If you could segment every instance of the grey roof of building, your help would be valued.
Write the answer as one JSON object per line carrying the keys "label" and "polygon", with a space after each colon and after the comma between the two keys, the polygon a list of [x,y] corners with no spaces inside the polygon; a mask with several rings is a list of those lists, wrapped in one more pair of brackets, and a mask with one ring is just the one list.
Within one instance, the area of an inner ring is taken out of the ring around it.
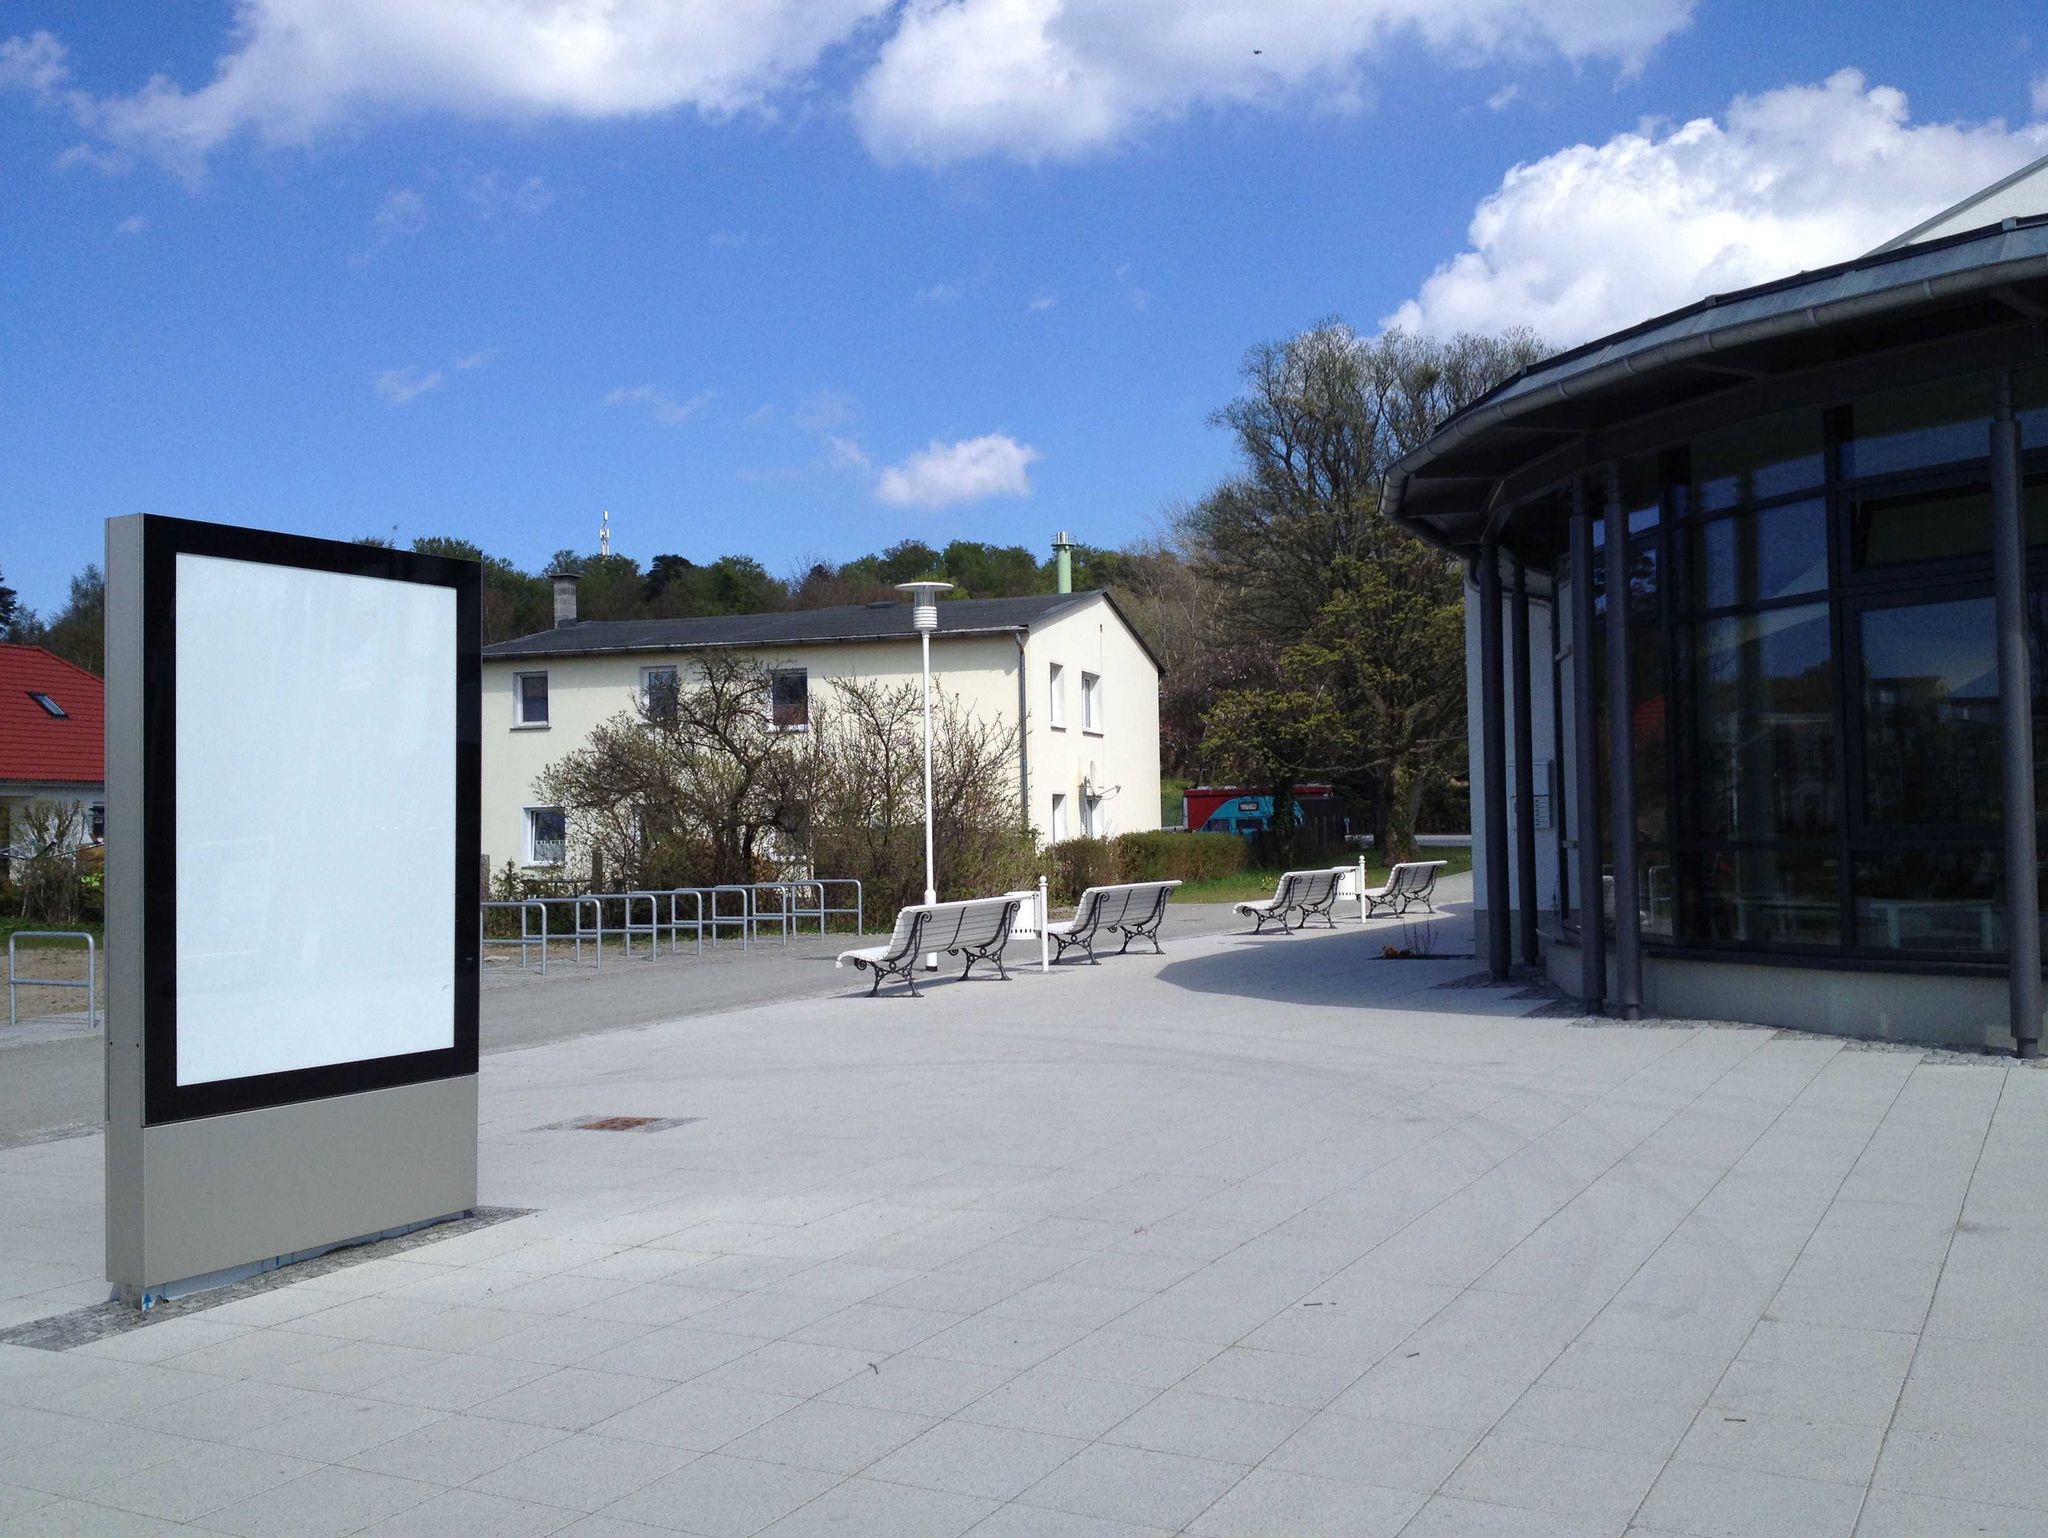
{"label": "grey roof of building", "polygon": [[[634,652],[666,652],[721,648],[754,648],[913,638],[912,607],[906,602],[743,615],[576,622],[485,646],[483,658],[493,660]],[[938,636],[986,635],[1023,632],[1060,613],[1101,597],[1143,644],[1147,645],[1107,592],[1095,589],[1070,593],[942,601],[938,605]]]}
{"label": "grey roof of building", "polygon": [[1876,251],[1847,262],[1698,302],[1551,357],[1522,371],[1452,416],[1389,471],[1382,506],[1387,516],[1447,548],[1467,548],[1495,483],[1523,466],[1552,454],[1563,441],[1658,407],[1695,400],[1827,355],[1834,337],[1859,327],[1883,343],[1905,322],[1975,303],[2010,304],[2007,315],[2041,313],[2039,291],[2048,281],[2048,214],[2002,222],[1919,244]]}

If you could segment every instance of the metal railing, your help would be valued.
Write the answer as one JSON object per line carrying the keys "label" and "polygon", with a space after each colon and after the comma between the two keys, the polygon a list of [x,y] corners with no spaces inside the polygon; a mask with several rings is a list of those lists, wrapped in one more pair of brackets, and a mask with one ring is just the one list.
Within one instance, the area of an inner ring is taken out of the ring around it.
{"label": "metal railing", "polygon": [[[519,966],[530,966],[529,954],[537,945],[539,956],[538,972],[543,978],[547,975],[549,932],[546,902],[541,899],[484,901],[480,904],[479,927],[480,955],[490,946],[519,947]],[[493,936],[488,933],[488,914],[492,911],[518,910],[520,917],[520,933],[517,937]],[[539,918],[539,931],[534,934],[532,920],[537,911]]]}
{"label": "metal railing", "polygon": [[[601,970],[606,940],[617,939],[625,956],[632,957],[635,937],[644,941],[647,959],[681,950],[686,936],[700,958],[706,947],[737,937],[743,951],[766,931],[779,933],[785,944],[811,920],[823,936],[834,918],[851,917],[856,932],[864,932],[864,887],[855,878],[799,878],[791,880],[486,901],[479,908],[481,945],[519,949],[519,964],[528,967],[537,951],[541,976],[545,974],[553,943],[573,944],[576,964],[581,965],[586,941],[593,947],[595,966]],[[520,911],[520,934],[494,936],[488,933],[490,911]],[[568,923],[557,923],[550,915],[550,908],[571,907]],[[852,903],[844,902],[850,887]]]}
{"label": "metal railing", "polygon": [[[22,930],[9,934],[7,974],[10,1026],[18,1025],[17,988],[21,986],[76,989],[83,988],[88,992],[88,1027],[99,1024],[97,989],[96,941],[88,931],[36,931]],[[84,940],[87,954],[87,974],[84,980],[47,978],[19,975],[17,964],[17,943],[24,939]]]}

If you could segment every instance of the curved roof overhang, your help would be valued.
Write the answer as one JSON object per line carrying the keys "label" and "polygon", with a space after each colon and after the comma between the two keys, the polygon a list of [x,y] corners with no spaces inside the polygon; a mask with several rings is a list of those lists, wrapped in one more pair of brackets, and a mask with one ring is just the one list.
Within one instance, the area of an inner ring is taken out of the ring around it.
{"label": "curved roof overhang", "polygon": [[[1382,498],[1385,515],[1432,543],[1469,559],[1489,537],[1515,548],[1515,508],[1585,469],[1752,416],[1839,400],[1883,385],[2048,357],[2048,214],[1893,250],[1697,303],[1577,348],[1526,369],[1451,417],[1389,471]],[[1548,535],[1528,554],[1547,561]]]}

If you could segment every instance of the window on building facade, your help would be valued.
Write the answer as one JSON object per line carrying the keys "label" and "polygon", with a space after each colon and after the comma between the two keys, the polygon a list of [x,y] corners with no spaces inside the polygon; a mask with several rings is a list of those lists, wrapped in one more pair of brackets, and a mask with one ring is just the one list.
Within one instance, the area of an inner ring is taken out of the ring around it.
{"label": "window on building facade", "polygon": [[566,815],[562,807],[530,807],[525,809],[525,863],[534,866],[558,866],[564,863],[566,848]]}
{"label": "window on building facade", "polygon": [[68,719],[68,713],[50,694],[40,691],[27,691],[29,698],[33,701],[48,715],[57,719]]}
{"label": "window on building facade", "polygon": [[514,674],[514,725],[528,727],[545,726],[549,724],[549,678],[547,672],[526,672]]}
{"label": "window on building facade", "polygon": [[1086,837],[1099,838],[1106,836],[1107,830],[1102,797],[1083,795],[1081,803],[1082,834]]}
{"label": "window on building facade", "polygon": [[676,716],[679,700],[679,674],[675,666],[650,666],[640,669],[642,709],[649,720],[656,722],[673,722]]}
{"label": "window on building facade", "polygon": [[1100,733],[1103,729],[1102,683],[1099,675],[1083,672],[1081,676],[1081,703],[1082,727],[1084,731]]}
{"label": "window on building facade", "polygon": [[1055,662],[1049,666],[1049,687],[1048,724],[1054,730],[1064,730],[1066,726],[1066,689],[1063,665]]}
{"label": "window on building facade", "polygon": [[1068,805],[1067,797],[1064,793],[1053,793],[1050,799],[1050,841],[1056,843],[1065,841],[1069,836]]}
{"label": "window on building facade", "polygon": [[808,727],[808,672],[801,668],[778,668],[771,674],[771,720],[776,729],[793,730]]}
{"label": "window on building facade", "polygon": [[[1989,374],[1770,418],[1701,437],[1661,458],[1662,517],[1651,515],[1641,461],[1623,467],[1629,550],[1630,722],[1634,737],[1641,915],[1646,937],[1687,946],[1994,960],[2004,953],[2001,801],[1988,464]],[[2023,441],[2036,730],[2037,816],[2048,819],[2048,597],[2048,370],[2035,370],[2015,386]],[[1606,875],[1613,871],[1608,778],[1604,528],[1597,524],[1594,635],[1560,634],[1560,708],[1568,714],[1572,648],[1583,641],[1594,655],[1602,825],[1590,843]],[[1573,898],[1580,830],[1570,829],[1563,875]],[[1587,769],[1565,731],[1572,781]]]}

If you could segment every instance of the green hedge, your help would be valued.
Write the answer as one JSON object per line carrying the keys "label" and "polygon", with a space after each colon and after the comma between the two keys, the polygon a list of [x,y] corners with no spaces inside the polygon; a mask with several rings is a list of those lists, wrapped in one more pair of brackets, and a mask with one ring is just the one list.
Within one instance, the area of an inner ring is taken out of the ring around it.
{"label": "green hedge", "polygon": [[1134,881],[1177,879],[1188,883],[1231,875],[1247,867],[1250,852],[1248,842],[1237,835],[1218,833],[1151,832],[1122,834],[1112,839],[1078,838],[1051,845],[1047,851],[1049,884],[1054,902],[1072,904],[1087,887]]}

